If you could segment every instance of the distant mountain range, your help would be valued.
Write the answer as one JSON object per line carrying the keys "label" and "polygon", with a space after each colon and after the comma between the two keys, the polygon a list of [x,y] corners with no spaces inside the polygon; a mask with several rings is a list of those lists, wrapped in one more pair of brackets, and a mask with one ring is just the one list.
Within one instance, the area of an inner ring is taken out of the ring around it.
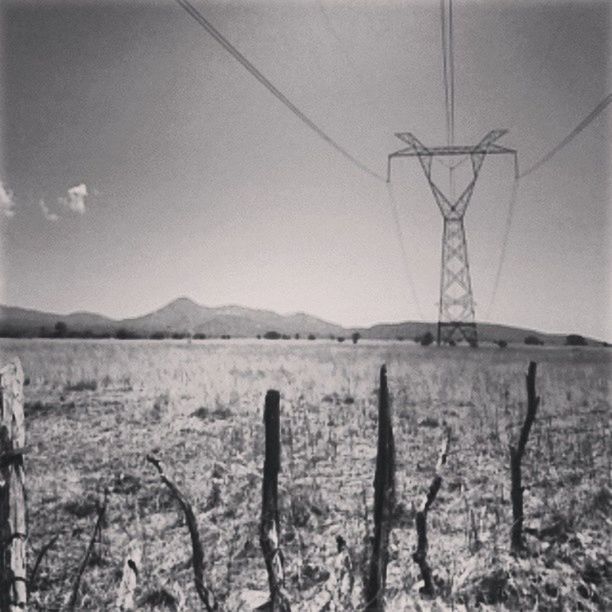
{"label": "distant mountain range", "polygon": [[[0,306],[0,336],[50,336],[54,335],[140,337],[182,335],[253,337],[273,331],[281,335],[306,337],[311,334],[318,338],[333,336],[350,337],[353,332],[358,332],[365,339],[414,339],[429,331],[435,335],[436,324],[424,322],[406,322],[379,324],[366,328],[348,328],[302,313],[283,315],[274,312],[233,305],[214,307],[203,306],[186,297],[181,297],[154,311],[139,317],[117,320],[87,312],[79,312],[63,315],[9,306]],[[532,330],[508,326],[480,323],[478,329],[480,342],[492,342],[502,339],[510,343],[523,343],[525,336],[535,335],[546,344],[560,345],[565,343],[566,336],[561,334],[550,334]],[[589,344],[600,343],[588,338]]]}

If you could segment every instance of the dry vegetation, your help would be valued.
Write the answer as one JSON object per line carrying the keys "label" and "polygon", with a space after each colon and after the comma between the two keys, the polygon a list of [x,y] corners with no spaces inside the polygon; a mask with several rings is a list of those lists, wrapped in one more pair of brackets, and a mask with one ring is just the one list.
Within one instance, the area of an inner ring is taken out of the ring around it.
{"label": "dry vegetation", "polygon": [[[390,544],[387,591],[388,610],[485,608],[542,609],[612,609],[611,510],[610,356],[602,349],[434,349],[396,343],[240,342],[1,341],[0,363],[18,354],[26,374],[27,457],[30,566],[43,546],[52,541],[30,589],[34,609],[63,608],[93,530],[104,489],[109,488],[107,515],[80,585],[77,609],[111,609],[114,603],[129,546],[143,547],[136,596],[139,609],[201,609],[194,587],[189,536],[183,515],[145,456],[156,454],[194,505],[202,539],[208,581],[224,609],[235,610],[266,601],[267,578],[258,540],[263,453],[262,398],[269,387],[280,390],[283,460],[279,491],[286,589],[295,610],[321,610],[321,596],[337,577],[338,543],[345,542],[352,559],[353,594],[346,608],[361,609],[364,552],[370,536],[376,440],[376,390],[379,365],[387,363],[392,400],[397,460],[397,509]],[[541,403],[524,458],[526,553],[516,558],[510,554],[509,443],[516,440],[526,403],[524,375],[529,358],[539,362],[537,388]],[[434,601],[421,596],[419,567],[413,562],[415,508],[432,479],[444,420],[454,432],[443,485],[429,514],[429,558],[438,595]]]}

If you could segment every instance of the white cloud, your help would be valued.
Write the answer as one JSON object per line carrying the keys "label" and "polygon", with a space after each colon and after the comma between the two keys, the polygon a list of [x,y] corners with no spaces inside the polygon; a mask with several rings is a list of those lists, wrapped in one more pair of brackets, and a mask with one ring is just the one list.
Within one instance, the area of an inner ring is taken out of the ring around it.
{"label": "white cloud", "polygon": [[86,184],[82,183],[67,190],[67,197],[62,197],[58,198],[58,202],[71,211],[82,214],[86,211],[85,200],[88,195]]}
{"label": "white cloud", "polygon": [[0,180],[0,213],[9,218],[14,216],[15,212],[15,206],[14,195],[12,191],[6,186],[2,180]]}
{"label": "white cloud", "polygon": [[58,220],[59,219],[59,215],[55,213],[52,213],[47,205],[43,199],[39,200],[39,205],[43,213],[44,217],[48,220],[53,222]]}

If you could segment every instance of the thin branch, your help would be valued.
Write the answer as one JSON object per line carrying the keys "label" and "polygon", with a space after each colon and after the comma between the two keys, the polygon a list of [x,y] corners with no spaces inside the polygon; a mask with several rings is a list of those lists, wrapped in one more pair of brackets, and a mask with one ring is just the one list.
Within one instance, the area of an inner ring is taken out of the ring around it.
{"label": "thin branch", "polygon": [[38,571],[43,560],[47,553],[52,547],[59,538],[60,534],[58,533],[53,536],[41,549],[38,554],[32,570],[28,582],[29,586],[29,590],[33,592]]}
{"label": "thin branch", "polygon": [[428,512],[434,502],[441,487],[442,481],[442,473],[447,460],[452,433],[449,426],[445,426],[445,433],[441,446],[436,467],[436,471],[427,493],[424,497],[415,518],[417,537],[417,547],[413,555],[413,559],[419,566],[424,584],[421,590],[423,594],[431,597],[435,597],[435,590],[432,577],[432,571],[427,561],[428,542],[427,533],[427,518]]}
{"label": "thin branch", "polygon": [[163,483],[167,486],[174,498],[176,499],[184,513],[191,538],[193,553],[192,559],[193,565],[195,586],[199,597],[205,606],[207,611],[210,612],[217,610],[218,606],[212,590],[204,583],[204,556],[196,519],[190,503],[174,482],[169,479],[166,475],[161,461],[152,455],[147,455],[146,460],[154,466],[157,470]]}
{"label": "thin branch", "polygon": [[90,557],[92,553],[97,539],[101,531],[105,517],[108,502],[109,490],[105,489],[102,503],[98,508],[98,515],[90,541],[84,556],[78,569],[73,585],[71,594],[67,604],[67,609],[71,612],[75,609],[82,577],[86,568]]}

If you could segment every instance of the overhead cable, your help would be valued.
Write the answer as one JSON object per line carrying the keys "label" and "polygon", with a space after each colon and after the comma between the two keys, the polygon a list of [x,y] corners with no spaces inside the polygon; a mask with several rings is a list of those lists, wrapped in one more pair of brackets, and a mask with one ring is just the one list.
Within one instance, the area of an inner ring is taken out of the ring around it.
{"label": "overhead cable", "polygon": [[398,206],[394,196],[390,181],[386,186],[394,224],[403,258],[404,269],[411,291],[418,315],[421,320],[425,320],[421,307],[411,269],[410,259],[406,250],[404,237],[399,216]]}
{"label": "overhead cable", "polygon": [[549,161],[552,157],[568,144],[598,116],[612,101],[612,93],[610,93],[561,141],[534,164],[523,172],[519,173],[518,178],[522,179],[539,169],[543,165]]}
{"label": "overhead cable", "polygon": [[202,15],[188,0],[175,0],[179,5],[196,21],[257,80],[308,127],[332,147],[362,171],[382,182],[386,182],[386,179],[360,161],[332,138],[307,116],[276,87]]}
{"label": "overhead cable", "polygon": [[501,251],[496,272],[490,301],[486,312],[485,319],[491,321],[490,317],[492,313],[497,295],[502,271],[507,250],[508,241],[511,229],[514,210],[518,194],[519,182],[516,176],[512,182],[511,193],[503,238]]}

